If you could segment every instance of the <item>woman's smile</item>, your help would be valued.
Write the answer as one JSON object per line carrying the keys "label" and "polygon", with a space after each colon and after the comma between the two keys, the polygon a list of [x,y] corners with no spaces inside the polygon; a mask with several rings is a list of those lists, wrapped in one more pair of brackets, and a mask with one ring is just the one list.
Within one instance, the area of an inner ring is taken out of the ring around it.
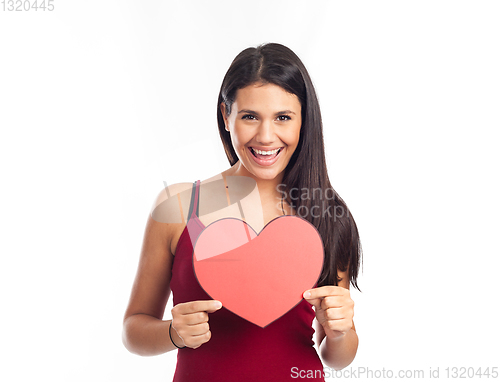
{"label": "woman's smile", "polygon": [[249,152],[251,157],[258,165],[265,166],[269,166],[273,165],[277,161],[281,154],[284,149],[284,146],[276,149],[269,149],[265,150],[263,149],[259,150],[254,147],[248,147]]}

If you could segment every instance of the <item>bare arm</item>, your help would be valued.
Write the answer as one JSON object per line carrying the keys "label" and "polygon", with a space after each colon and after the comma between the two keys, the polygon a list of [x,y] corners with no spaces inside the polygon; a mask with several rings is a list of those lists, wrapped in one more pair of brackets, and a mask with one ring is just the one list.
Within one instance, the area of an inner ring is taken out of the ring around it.
{"label": "bare arm", "polygon": [[[122,340],[124,345],[130,352],[143,356],[153,356],[177,349],[174,343],[180,347],[186,346],[195,349],[210,340],[211,336],[208,321],[208,314],[222,308],[220,302],[211,300],[197,301],[191,301],[175,305],[171,312],[173,318],[169,320],[162,320],[167,302],[171,291],[170,286],[173,258],[171,247],[171,240],[179,223],[161,223],[152,218],[150,214],[147,221],[137,274],[134,282],[128,307],[125,314],[123,322]],[[181,215],[183,210],[179,200],[176,196],[172,205],[166,204],[161,216],[168,221],[180,211],[171,209],[180,207]],[[163,191],[158,198],[163,197]]]}
{"label": "bare arm", "polygon": [[358,346],[358,338],[354,326],[342,337],[335,339],[326,338],[322,325],[317,322],[316,326],[317,328],[317,335],[323,337],[319,342],[319,348],[322,360],[328,366],[336,370],[341,370],[350,364],[355,357]]}
{"label": "bare arm", "polygon": [[[173,231],[174,224],[160,223],[156,221],[149,215],[147,220],[137,274],[133,285],[128,307],[124,316],[123,324],[122,339],[125,346],[130,352],[144,356],[158,355],[176,349],[169,337],[169,330],[170,320],[166,321],[162,320],[166,304],[170,294],[170,285],[173,256],[170,249],[170,242]],[[175,343],[181,346],[182,342],[173,329],[172,334]]]}

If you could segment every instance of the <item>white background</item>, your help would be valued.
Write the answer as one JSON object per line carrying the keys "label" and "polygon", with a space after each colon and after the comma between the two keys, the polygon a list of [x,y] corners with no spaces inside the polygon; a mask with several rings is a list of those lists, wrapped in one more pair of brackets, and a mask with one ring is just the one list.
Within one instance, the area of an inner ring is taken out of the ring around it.
{"label": "white background", "polygon": [[[229,1],[54,1],[55,11],[0,11],[1,241],[1,341],[4,352],[1,372],[11,376],[7,380],[100,381],[172,380],[176,352],[145,358],[127,352],[121,341],[122,321],[137,267],[145,224],[152,202],[164,184],[205,179],[229,168],[218,137],[216,118],[217,95],[227,68],[240,50],[266,42],[279,42],[294,50],[308,68],[320,100],[330,178],[335,189],[345,199],[359,226],[365,259],[359,281],[362,293],[352,290],[359,343],[357,356],[349,367],[376,370],[439,370],[443,380],[446,367],[499,367],[498,258],[499,202],[497,133],[500,123],[500,4],[495,1],[256,1],[249,3]],[[164,313],[169,319],[171,302]]]}

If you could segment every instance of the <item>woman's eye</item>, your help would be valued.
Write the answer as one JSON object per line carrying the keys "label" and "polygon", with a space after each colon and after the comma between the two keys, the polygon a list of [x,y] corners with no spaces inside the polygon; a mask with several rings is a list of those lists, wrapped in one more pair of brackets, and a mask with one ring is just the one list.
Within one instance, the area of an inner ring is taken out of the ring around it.
{"label": "woman's eye", "polygon": [[[280,121],[284,121],[292,119],[287,115],[281,115],[277,117]],[[255,116],[250,114],[247,114],[243,116],[242,119],[251,120],[255,119]]]}

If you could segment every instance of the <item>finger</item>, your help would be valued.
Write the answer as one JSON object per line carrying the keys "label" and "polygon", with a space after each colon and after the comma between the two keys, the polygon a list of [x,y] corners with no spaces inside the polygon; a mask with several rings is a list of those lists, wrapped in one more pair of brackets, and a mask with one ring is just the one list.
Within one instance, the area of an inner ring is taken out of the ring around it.
{"label": "finger", "polygon": [[187,326],[186,333],[191,336],[199,336],[205,334],[209,331],[209,325],[206,321],[205,323],[201,323],[196,325]]}
{"label": "finger", "polygon": [[339,308],[344,306],[343,298],[340,296],[327,296],[322,299],[321,303],[321,307],[322,309],[335,308]]}
{"label": "finger", "polygon": [[198,347],[203,344],[209,341],[211,337],[211,332],[209,329],[208,331],[202,334],[190,337],[191,341],[193,341],[193,343],[198,344]]}
{"label": "finger", "polygon": [[346,316],[345,311],[341,308],[329,308],[325,310],[325,313],[324,313],[327,320],[341,320],[346,318]]}
{"label": "finger", "polygon": [[304,299],[312,305],[317,309],[320,309],[321,307],[322,300],[321,298],[318,298],[314,299]]}
{"label": "finger", "polygon": [[337,320],[329,320],[325,323],[327,327],[331,330],[337,331],[344,332],[348,331],[352,326],[352,323],[347,319],[339,319]]}
{"label": "finger", "polygon": [[[209,330],[209,325],[207,322],[195,325],[183,325],[178,328],[173,327],[179,336],[187,345],[191,338],[196,337],[203,338],[199,336],[206,334]],[[191,345],[196,344],[193,342],[191,342]]]}
{"label": "finger", "polygon": [[190,336],[185,339],[186,346],[195,349],[199,347],[203,344],[209,341],[211,337],[211,333],[210,330],[202,334],[193,336]]}
{"label": "finger", "polygon": [[222,302],[215,300],[202,300],[198,301],[193,301],[176,305],[178,307],[180,314],[186,314],[205,311],[208,312],[214,312],[222,307]]}
{"label": "finger", "polygon": [[222,307],[222,303],[221,302],[216,300],[212,300],[213,302],[211,309],[207,309],[206,312],[209,313],[213,313],[218,310]]}
{"label": "finger", "polygon": [[197,325],[206,322],[208,322],[209,318],[207,312],[194,312],[196,313],[192,313],[184,315],[180,318],[185,325]]}
{"label": "finger", "polygon": [[327,285],[329,286],[324,286],[316,288],[309,289],[303,293],[303,297],[308,300],[311,299],[320,298],[328,296],[342,296],[346,294],[347,289],[339,286],[333,286]]}

